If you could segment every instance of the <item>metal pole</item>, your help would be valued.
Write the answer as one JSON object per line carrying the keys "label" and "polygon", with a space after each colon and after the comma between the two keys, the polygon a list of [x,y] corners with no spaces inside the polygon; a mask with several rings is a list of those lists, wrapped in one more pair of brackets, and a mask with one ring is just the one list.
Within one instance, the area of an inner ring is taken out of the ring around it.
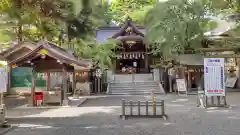
{"label": "metal pole", "polygon": [[173,92],[172,85],[172,78],[170,74],[169,77],[169,87],[171,94]]}
{"label": "metal pole", "polygon": [[126,100],[122,99],[122,119],[125,120],[125,101]]}
{"label": "metal pole", "polygon": [[131,117],[133,114],[133,105],[131,100],[130,102],[130,113]]}
{"label": "metal pole", "polygon": [[97,84],[98,88],[97,86],[98,92],[99,95],[101,93],[100,86],[101,88],[100,81],[100,77],[98,77],[97,80]]}
{"label": "metal pole", "polygon": [[140,101],[138,101],[138,115],[142,114],[140,112]]}
{"label": "metal pole", "polygon": [[148,116],[148,101],[146,101],[146,116]]}
{"label": "metal pole", "polygon": [[152,89],[152,105],[153,111],[153,115],[156,115],[156,103],[154,91]]}
{"label": "metal pole", "polygon": [[217,104],[219,107],[221,103],[220,102],[220,96],[217,96]]}
{"label": "metal pole", "polygon": [[165,115],[165,105],[164,100],[161,100],[161,115]]}

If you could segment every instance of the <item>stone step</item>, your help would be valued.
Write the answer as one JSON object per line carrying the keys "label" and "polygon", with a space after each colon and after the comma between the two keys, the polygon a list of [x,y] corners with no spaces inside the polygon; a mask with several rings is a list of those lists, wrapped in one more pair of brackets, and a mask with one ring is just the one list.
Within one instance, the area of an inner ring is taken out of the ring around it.
{"label": "stone step", "polygon": [[159,84],[155,83],[149,84],[151,83],[147,84],[141,84],[129,83],[127,84],[109,84],[110,87],[114,88],[118,88],[133,87],[159,87]]}
{"label": "stone step", "polygon": [[[146,91],[139,91],[135,92],[137,91],[131,91],[133,92],[129,91],[127,92],[112,92],[108,94],[111,95],[140,95],[149,94],[147,95],[152,94],[152,92]],[[163,94],[165,93],[159,92],[155,92],[155,94]]]}
{"label": "stone step", "polygon": [[163,89],[160,88],[159,83],[158,83],[154,81],[150,81],[142,80],[143,81],[139,81],[133,82],[132,81],[126,82],[128,81],[114,82],[109,84],[109,93],[107,94],[114,95],[139,95],[146,94],[150,94],[153,92],[150,90],[154,89],[155,91],[155,93],[162,94],[164,94],[165,93]]}
{"label": "stone step", "polygon": [[115,90],[124,90],[133,89],[140,90],[144,89],[148,90],[153,89],[160,89],[160,87],[158,86],[153,86],[151,87],[109,87],[110,89]]}
{"label": "stone step", "polygon": [[150,82],[123,82],[115,83],[117,82],[113,83],[109,83],[112,85],[155,85],[159,83],[152,81]]}
{"label": "stone step", "polygon": [[140,81],[153,81],[153,77],[152,74],[126,74],[124,75],[114,75],[113,77],[115,82],[128,81],[133,81],[131,80]]}
{"label": "stone step", "polygon": [[[140,90],[128,89],[130,90],[121,90],[111,91],[113,94],[113,92],[117,93],[121,92],[119,93],[124,92],[151,92],[152,94],[151,90],[144,89]],[[161,94],[161,91],[159,89],[154,92],[160,92]]]}

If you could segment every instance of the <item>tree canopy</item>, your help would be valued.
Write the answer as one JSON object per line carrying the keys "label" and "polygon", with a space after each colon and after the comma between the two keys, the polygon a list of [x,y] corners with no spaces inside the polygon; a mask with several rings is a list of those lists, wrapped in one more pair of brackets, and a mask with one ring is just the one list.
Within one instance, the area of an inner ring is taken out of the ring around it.
{"label": "tree canopy", "polygon": [[112,20],[116,22],[123,23],[124,23],[127,17],[131,17],[132,18],[134,23],[138,25],[143,25],[144,23],[144,19],[146,14],[148,10],[152,8],[157,2],[156,0],[115,0],[115,1],[113,0],[111,4],[110,3],[109,11],[108,11],[112,16]]}
{"label": "tree canopy", "polygon": [[[114,45],[98,46],[93,46],[93,44],[97,44],[95,41],[95,31],[98,27],[106,25],[112,21],[119,23],[124,23],[127,17],[131,17],[133,21],[136,25],[146,26],[146,38],[148,43],[152,45],[153,54],[164,54],[165,56],[183,53],[186,48],[194,49],[200,47],[205,32],[211,29],[217,25],[213,21],[206,18],[206,15],[211,15],[234,14],[240,11],[240,0],[169,0],[161,3],[157,0],[113,0],[109,5],[108,0],[0,0],[0,42],[4,42],[13,41],[17,39],[20,41],[26,40],[37,41],[44,39],[57,43],[65,47],[70,47],[67,45],[74,45],[78,54],[83,57],[95,59],[100,65],[104,64],[109,65],[109,58],[114,57],[112,52]],[[108,53],[109,57],[106,57]]]}
{"label": "tree canopy", "polygon": [[154,8],[149,11],[146,18],[146,24],[147,28],[146,35],[148,43],[152,45],[152,49],[154,54],[160,53],[165,56],[178,55],[176,54],[183,53],[187,49],[195,49],[201,47],[201,42],[204,37],[204,33],[212,29],[215,23],[205,17],[207,12],[206,6],[204,5],[205,3],[199,1],[179,0],[169,0],[166,2],[157,4]]}

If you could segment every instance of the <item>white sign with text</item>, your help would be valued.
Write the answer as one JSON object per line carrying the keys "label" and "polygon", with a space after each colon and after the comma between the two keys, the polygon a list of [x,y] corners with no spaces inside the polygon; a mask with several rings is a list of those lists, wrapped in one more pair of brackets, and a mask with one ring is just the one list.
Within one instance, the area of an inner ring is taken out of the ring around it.
{"label": "white sign with text", "polygon": [[225,96],[225,90],[224,67],[224,58],[204,58],[204,81],[205,95],[208,96]]}

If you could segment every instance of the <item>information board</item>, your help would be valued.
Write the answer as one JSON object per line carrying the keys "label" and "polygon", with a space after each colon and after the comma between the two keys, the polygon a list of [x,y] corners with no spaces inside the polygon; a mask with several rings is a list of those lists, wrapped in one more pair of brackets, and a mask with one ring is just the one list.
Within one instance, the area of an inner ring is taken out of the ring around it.
{"label": "information board", "polygon": [[204,58],[204,81],[205,95],[208,96],[225,96],[225,90],[224,67],[224,58]]}
{"label": "information board", "polygon": [[187,91],[186,86],[185,79],[176,79],[177,84],[177,88],[179,92],[186,92]]}

